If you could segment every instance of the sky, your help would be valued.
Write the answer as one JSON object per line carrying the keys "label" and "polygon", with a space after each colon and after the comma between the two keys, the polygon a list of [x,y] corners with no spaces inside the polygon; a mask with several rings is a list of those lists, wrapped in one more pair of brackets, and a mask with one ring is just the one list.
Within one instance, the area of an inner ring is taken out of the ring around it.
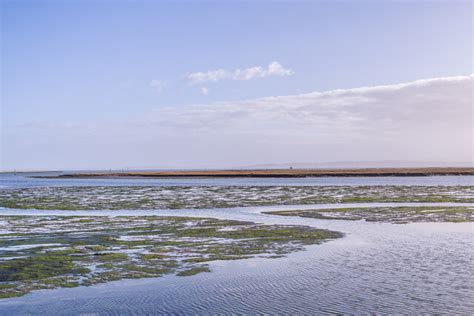
{"label": "sky", "polygon": [[1,0],[1,45],[0,170],[120,169],[125,168],[223,168],[287,162],[375,161],[392,160],[427,161],[473,161],[473,5],[471,1],[182,1],[15,1]]}

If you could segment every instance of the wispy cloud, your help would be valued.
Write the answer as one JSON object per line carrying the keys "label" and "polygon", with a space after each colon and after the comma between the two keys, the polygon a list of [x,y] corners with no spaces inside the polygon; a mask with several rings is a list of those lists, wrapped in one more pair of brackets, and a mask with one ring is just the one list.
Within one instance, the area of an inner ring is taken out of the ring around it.
{"label": "wispy cloud", "polygon": [[151,80],[149,84],[156,92],[161,93],[163,90],[165,85],[164,84],[162,81],[154,79],[155,80]]}
{"label": "wispy cloud", "polygon": [[211,82],[217,82],[224,79],[228,78],[228,72],[222,69],[217,69],[219,70],[214,70],[205,72],[201,72],[191,73],[186,76],[190,83],[195,84]]}
{"label": "wispy cloud", "polygon": [[205,87],[202,87],[200,88],[201,94],[207,96],[209,93],[209,88]]}
{"label": "wispy cloud", "polygon": [[273,76],[289,76],[293,74],[293,71],[290,69],[284,68],[279,62],[275,61],[270,63],[267,67],[257,66],[252,67],[243,69],[237,69],[233,71],[230,71],[222,69],[212,70],[204,72],[197,72],[188,74],[186,77],[191,84],[199,84],[211,82],[218,82],[222,80],[249,80],[257,78],[261,78]]}

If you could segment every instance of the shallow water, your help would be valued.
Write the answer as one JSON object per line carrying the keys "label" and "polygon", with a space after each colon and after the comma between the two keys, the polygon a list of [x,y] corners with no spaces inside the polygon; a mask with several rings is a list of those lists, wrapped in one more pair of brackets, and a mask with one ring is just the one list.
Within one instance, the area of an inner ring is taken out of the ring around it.
{"label": "shallow water", "polygon": [[[270,223],[270,221],[283,221],[286,222],[292,219],[284,219],[283,216],[272,216],[265,214],[261,214],[264,212],[275,211],[321,209],[350,208],[355,207],[359,208],[392,207],[408,207],[412,206],[416,207],[421,206],[434,207],[467,206],[474,206],[474,203],[441,202],[437,203],[427,203],[423,202],[411,203],[401,202],[397,203],[393,202],[381,202],[379,203],[336,203],[332,204],[328,203],[296,205],[280,205],[260,206],[240,207],[201,209],[169,209],[131,210],[49,210],[23,209],[12,209],[0,207],[0,215],[11,216],[21,215],[36,216],[101,216],[179,216],[202,217],[208,217],[224,219],[231,219],[255,221],[260,221],[263,223]],[[320,224],[324,225],[330,220],[324,220]]]}
{"label": "shallow water", "polygon": [[[300,224],[340,231],[347,234],[344,238],[309,247],[304,251],[291,254],[287,258],[273,259],[255,259],[232,261],[219,261],[211,263],[212,272],[189,277],[167,276],[155,279],[125,280],[95,286],[34,292],[22,297],[0,300],[0,314],[7,314],[116,314],[164,314],[268,313],[305,314],[338,313],[450,314],[470,315],[474,309],[474,223],[387,224],[358,221],[326,220],[261,214],[261,211],[314,208],[337,207],[342,205],[319,205],[251,207],[204,210],[70,211],[0,210],[1,214],[8,215],[22,214],[27,215],[168,215],[197,216],[244,220],[273,224]],[[439,206],[462,205],[458,203],[369,203],[356,206],[405,206],[414,205]],[[281,182],[287,179],[277,179]]]}

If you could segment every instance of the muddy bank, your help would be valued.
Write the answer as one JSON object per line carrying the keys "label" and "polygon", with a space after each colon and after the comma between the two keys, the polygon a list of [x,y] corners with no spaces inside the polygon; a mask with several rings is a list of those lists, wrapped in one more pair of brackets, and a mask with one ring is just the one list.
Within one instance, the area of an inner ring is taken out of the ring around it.
{"label": "muddy bank", "polygon": [[202,177],[252,177],[256,178],[275,177],[285,178],[300,177],[373,177],[394,176],[398,177],[409,176],[424,176],[447,175],[474,175],[474,168],[460,168],[456,167],[448,168],[442,168],[435,167],[431,168],[381,168],[359,169],[271,169],[249,170],[220,170],[166,171],[134,172],[87,173],[73,173],[54,176],[35,176],[38,178],[147,178]]}

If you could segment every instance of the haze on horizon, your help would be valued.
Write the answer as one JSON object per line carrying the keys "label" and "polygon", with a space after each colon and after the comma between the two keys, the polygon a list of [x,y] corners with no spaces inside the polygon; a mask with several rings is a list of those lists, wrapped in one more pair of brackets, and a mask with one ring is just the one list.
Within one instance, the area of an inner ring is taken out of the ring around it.
{"label": "haze on horizon", "polygon": [[36,170],[154,168],[219,168],[299,162],[372,161],[473,162],[473,76],[472,1],[429,2],[378,2],[373,1],[292,3],[252,2],[217,3],[213,2],[173,2],[1,1],[1,87],[0,170]]}

